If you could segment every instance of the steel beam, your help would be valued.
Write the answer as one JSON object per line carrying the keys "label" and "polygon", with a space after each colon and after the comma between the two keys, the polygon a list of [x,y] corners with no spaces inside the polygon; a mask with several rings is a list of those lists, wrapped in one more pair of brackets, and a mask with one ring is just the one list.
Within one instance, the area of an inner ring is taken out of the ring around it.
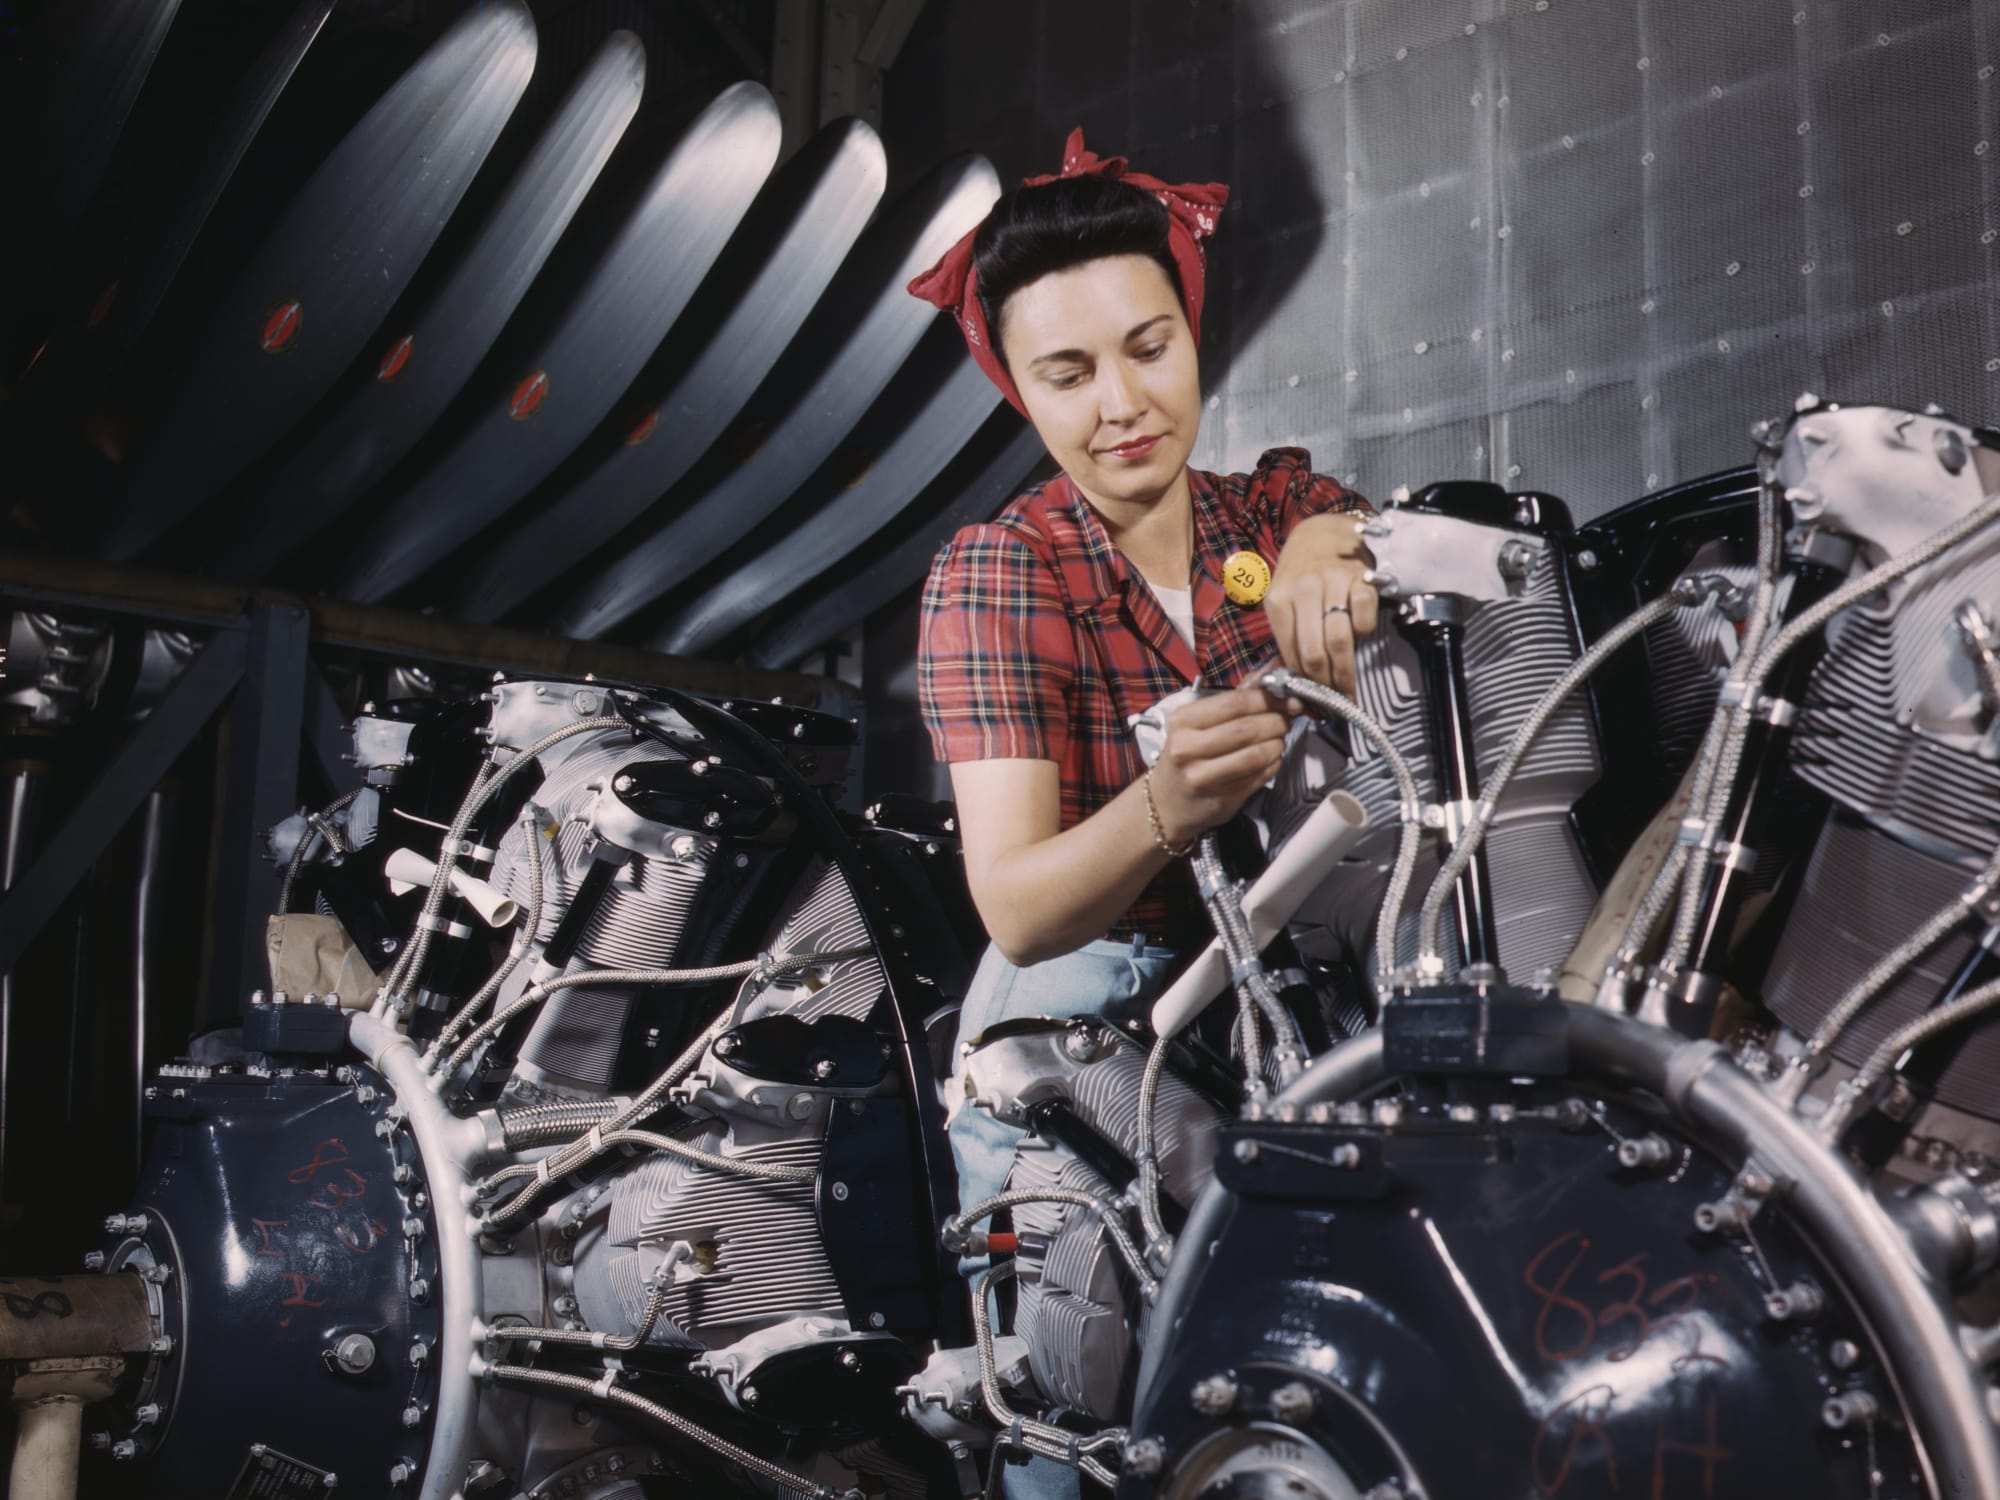
{"label": "steel beam", "polygon": [[298,603],[258,604],[248,618],[248,651],[244,677],[231,708],[223,767],[218,850],[211,892],[210,931],[213,941],[205,1019],[210,1024],[236,1016],[267,966],[265,926],[271,903],[252,894],[258,880],[267,877],[263,856],[266,832],[296,810],[301,739],[304,730],[310,615]]}
{"label": "steel beam", "polygon": [[237,622],[216,633],[149,716],[111,758],[93,786],[46,841],[40,854],[0,902],[0,972],[11,972],[27,948],[164,775],[242,679],[248,652],[249,625]]}
{"label": "steel beam", "polygon": [[524,631],[449,621],[398,610],[197,580],[157,570],[28,552],[0,550],[0,599],[58,610],[77,607],[160,623],[211,625],[232,622],[258,602],[296,602],[311,612],[314,645],[393,659],[555,677],[597,676],[617,682],[672,688],[714,697],[780,697],[799,706],[814,706],[839,686],[820,676],[669,657],[630,647],[556,638]]}

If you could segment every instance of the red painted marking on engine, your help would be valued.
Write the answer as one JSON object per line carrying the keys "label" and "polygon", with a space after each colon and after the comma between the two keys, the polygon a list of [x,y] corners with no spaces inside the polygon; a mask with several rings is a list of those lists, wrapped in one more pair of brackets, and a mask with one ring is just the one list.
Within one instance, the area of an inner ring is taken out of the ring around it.
{"label": "red painted marking on engine", "polygon": [[99,327],[107,318],[115,305],[120,288],[120,282],[114,279],[102,289],[86,319],[86,327],[94,329]]}
{"label": "red painted marking on engine", "polygon": [[524,421],[530,418],[541,408],[549,392],[549,379],[546,372],[537,370],[526,377],[514,389],[509,399],[508,414],[513,420]]}
{"label": "red painted marking on engine", "polygon": [[[348,1160],[348,1152],[341,1138],[327,1138],[314,1147],[313,1155],[310,1161],[286,1172],[286,1180],[293,1184],[301,1184],[312,1181],[322,1168],[339,1164]],[[339,1154],[330,1156],[325,1154],[328,1148],[334,1148]]]}
{"label": "red painted marking on engine", "polygon": [[273,1248],[272,1230],[288,1227],[290,1219],[271,1221],[253,1217],[251,1221],[258,1231],[261,1239],[261,1247],[256,1253],[259,1257],[286,1258],[286,1251],[281,1240],[278,1248]]}
{"label": "red painted marking on engine", "polygon": [[414,340],[413,335],[407,334],[396,341],[384,354],[378,366],[377,380],[386,383],[392,381],[403,371],[411,356]]}
{"label": "red painted marking on engine", "polygon": [[655,408],[642,415],[628,433],[624,443],[628,446],[637,446],[651,437],[661,422],[661,412]]}
{"label": "red painted marking on engine", "polygon": [[264,352],[275,354],[282,352],[292,343],[299,331],[302,321],[302,305],[294,299],[278,305],[267,316],[262,328],[260,342]]}

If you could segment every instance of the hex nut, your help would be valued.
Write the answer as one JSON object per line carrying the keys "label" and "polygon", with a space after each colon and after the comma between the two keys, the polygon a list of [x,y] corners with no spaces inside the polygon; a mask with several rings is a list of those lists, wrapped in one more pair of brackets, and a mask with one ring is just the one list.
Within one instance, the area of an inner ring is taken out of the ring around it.
{"label": "hex nut", "polygon": [[1273,1414],[1282,1422],[1296,1426],[1310,1419],[1316,1406],[1316,1398],[1310,1387],[1299,1381],[1292,1381],[1281,1386],[1271,1394],[1270,1403]]}
{"label": "hex nut", "polygon": [[343,1336],[336,1345],[334,1352],[335,1361],[341,1370],[351,1375],[360,1375],[372,1367],[376,1356],[376,1347],[373,1340],[365,1334],[357,1332]]}
{"label": "hex nut", "polygon": [[1226,1374],[1217,1373],[1197,1381],[1191,1392],[1191,1404],[1198,1413],[1213,1417],[1224,1416],[1235,1407],[1239,1392],[1237,1382]]}
{"label": "hex nut", "polygon": [[1145,1438],[1129,1444],[1124,1453],[1124,1468],[1135,1476],[1150,1477],[1159,1473],[1163,1465],[1164,1453],[1162,1444],[1156,1438]]}

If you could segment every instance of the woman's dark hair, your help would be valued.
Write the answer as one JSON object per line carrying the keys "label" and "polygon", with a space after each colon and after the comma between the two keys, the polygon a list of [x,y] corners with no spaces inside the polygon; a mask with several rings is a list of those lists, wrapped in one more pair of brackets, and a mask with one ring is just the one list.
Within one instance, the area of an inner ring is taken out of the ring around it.
{"label": "woman's dark hair", "polygon": [[1167,209],[1152,194],[1124,182],[1099,175],[1083,175],[1018,189],[1000,198],[974,237],[973,257],[978,294],[997,358],[1007,363],[1001,344],[1001,318],[1010,296],[1046,275],[1101,258],[1123,255],[1145,255],[1161,266],[1179,299],[1185,296],[1169,247],[1170,218]]}

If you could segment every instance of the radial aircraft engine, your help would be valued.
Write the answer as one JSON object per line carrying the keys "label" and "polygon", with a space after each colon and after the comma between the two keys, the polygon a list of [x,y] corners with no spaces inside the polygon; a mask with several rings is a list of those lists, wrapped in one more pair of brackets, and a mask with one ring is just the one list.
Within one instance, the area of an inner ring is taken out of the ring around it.
{"label": "radial aircraft engine", "polygon": [[[1444,484],[1384,508],[1366,530],[1386,613],[1350,698],[1275,670],[1261,680],[1311,719],[1257,812],[1262,848],[1226,829],[1192,856],[1214,931],[1165,995],[1085,1019],[1023,1017],[955,1044],[966,967],[949,901],[949,815],[908,805],[844,821],[828,801],[850,734],[810,713],[575,683],[499,683],[484,703],[362,718],[355,737],[368,788],[294,830],[285,905],[363,950],[374,982],[360,1005],[274,992],[153,1082],[151,1164],[84,1282],[117,1289],[139,1372],[90,1413],[103,1494],[515,1496],[977,1495],[1065,1469],[1082,1493],[1335,1500],[1660,1496],[1987,1500],[2000,1493],[1996,1033],[2000,868],[2000,438],[1940,414],[1807,401],[1757,432],[1756,464],[1573,526],[1554,497]],[[985,1111],[1021,1133],[1002,1192],[961,1203],[941,1133],[945,1110]]]}

